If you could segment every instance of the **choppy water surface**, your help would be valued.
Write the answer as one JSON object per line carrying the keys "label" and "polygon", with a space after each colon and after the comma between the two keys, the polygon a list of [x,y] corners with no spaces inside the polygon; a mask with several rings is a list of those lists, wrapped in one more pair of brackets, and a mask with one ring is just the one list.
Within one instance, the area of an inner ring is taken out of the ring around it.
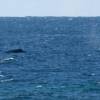
{"label": "choppy water surface", "polygon": [[[70,21],[69,18],[1,18],[0,21],[0,100],[100,100],[100,44],[99,27],[100,27],[99,23],[100,18],[72,18]],[[12,49],[16,48],[21,48],[25,50],[25,53],[5,53],[6,51]]]}

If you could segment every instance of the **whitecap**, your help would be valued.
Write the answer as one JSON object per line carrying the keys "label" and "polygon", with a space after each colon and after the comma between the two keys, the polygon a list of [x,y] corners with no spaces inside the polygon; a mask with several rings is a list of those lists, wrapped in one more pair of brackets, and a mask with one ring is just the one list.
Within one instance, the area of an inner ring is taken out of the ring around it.
{"label": "whitecap", "polygon": [[5,76],[1,74],[0,77],[5,77]]}
{"label": "whitecap", "polygon": [[42,85],[38,85],[35,87],[40,88],[42,87]]}
{"label": "whitecap", "polygon": [[95,73],[91,73],[91,76],[95,76],[96,74]]}
{"label": "whitecap", "polygon": [[100,84],[100,81],[98,81],[97,84]]}
{"label": "whitecap", "polygon": [[13,81],[13,79],[4,79],[6,80],[1,80],[0,82],[6,82]]}
{"label": "whitecap", "polygon": [[86,56],[90,57],[93,55],[89,54]]}
{"label": "whitecap", "polygon": [[13,60],[14,58],[13,57],[9,57],[9,58],[2,59],[5,61]]}
{"label": "whitecap", "polygon": [[0,63],[5,63],[3,62],[14,60],[14,58],[12,57],[8,57],[3,59],[0,61]]}

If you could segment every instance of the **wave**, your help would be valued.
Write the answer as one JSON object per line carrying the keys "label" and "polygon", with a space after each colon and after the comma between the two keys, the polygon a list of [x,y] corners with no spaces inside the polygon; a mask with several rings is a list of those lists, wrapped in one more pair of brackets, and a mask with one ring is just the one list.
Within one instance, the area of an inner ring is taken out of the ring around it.
{"label": "wave", "polygon": [[16,58],[12,57],[8,57],[6,58],[2,59],[1,58],[0,63],[3,63],[14,60]]}
{"label": "wave", "polygon": [[0,80],[1,83],[5,82],[9,82],[15,80],[12,78],[10,79],[8,79]]}

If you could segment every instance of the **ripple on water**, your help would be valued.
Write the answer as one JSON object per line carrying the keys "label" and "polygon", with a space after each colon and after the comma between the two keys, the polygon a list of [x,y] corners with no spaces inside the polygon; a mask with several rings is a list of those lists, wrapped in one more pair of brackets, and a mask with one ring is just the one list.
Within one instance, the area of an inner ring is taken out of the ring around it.
{"label": "ripple on water", "polygon": [[41,85],[37,85],[36,88],[40,88],[44,86]]}
{"label": "ripple on water", "polygon": [[12,78],[10,79],[5,79],[0,81],[1,83],[5,82],[9,82],[15,80]]}
{"label": "ripple on water", "polygon": [[5,75],[4,75],[2,71],[0,71],[0,81],[1,83],[6,82],[13,81],[13,78],[9,78]]}
{"label": "ripple on water", "polygon": [[5,77],[5,76],[1,74],[0,77]]}

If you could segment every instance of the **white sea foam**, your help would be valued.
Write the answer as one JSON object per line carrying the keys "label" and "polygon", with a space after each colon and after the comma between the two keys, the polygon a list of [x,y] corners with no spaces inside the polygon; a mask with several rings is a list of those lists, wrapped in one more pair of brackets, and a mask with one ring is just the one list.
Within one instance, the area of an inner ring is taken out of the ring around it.
{"label": "white sea foam", "polygon": [[90,57],[93,55],[91,54],[86,55],[89,57]]}
{"label": "white sea foam", "polygon": [[11,79],[9,79],[1,80],[0,82],[6,82],[13,81],[12,77]]}
{"label": "white sea foam", "polygon": [[91,73],[91,76],[95,76],[96,74],[95,73]]}
{"label": "white sea foam", "polygon": [[0,59],[0,63],[5,63],[3,62],[14,60],[14,58],[12,57],[9,57],[5,58],[1,60]]}
{"label": "white sea foam", "polygon": [[1,74],[0,77],[5,77],[5,76]]}
{"label": "white sea foam", "polygon": [[13,57],[9,57],[9,58],[2,59],[5,61],[13,60],[14,58]]}
{"label": "white sea foam", "polygon": [[38,85],[35,87],[39,88],[44,87],[42,85]]}
{"label": "white sea foam", "polygon": [[96,83],[100,84],[100,80],[99,82]]}

